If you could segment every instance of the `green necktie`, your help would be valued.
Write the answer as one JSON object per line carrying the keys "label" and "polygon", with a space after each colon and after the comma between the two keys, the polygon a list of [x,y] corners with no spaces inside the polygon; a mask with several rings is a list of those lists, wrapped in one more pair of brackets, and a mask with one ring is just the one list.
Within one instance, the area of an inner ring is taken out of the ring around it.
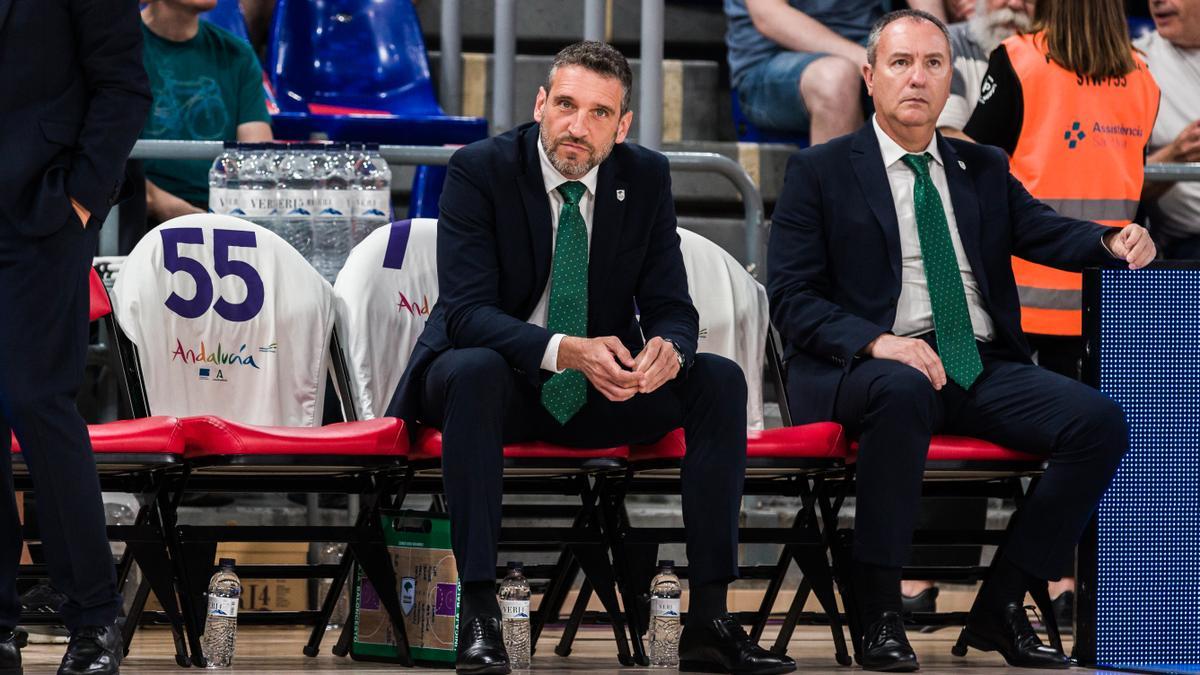
{"label": "green necktie", "polygon": [[[586,226],[578,204],[586,189],[583,183],[569,180],[556,188],[564,200],[559,216],[556,242],[552,265],[552,282],[549,303],[547,329],[552,334],[561,333],[570,336],[585,337],[587,333],[588,255],[588,242]],[[566,370],[554,375],[544,383],[541,394],[541,403],[559,423],[565,425],[582,407],[586,400],[587,381],[581,371]]]}
{"label": "green necktie", "polygon": [[929,173],[930,153],[920,155],[908,154],[902,159],[916,174],[914,189],[914,208],[921,251],[930,298],[939,354],[948,378],[959,384],[963,389],[969,389],[979,376],[983,369],[970,318],[963,283],[941,199]]}

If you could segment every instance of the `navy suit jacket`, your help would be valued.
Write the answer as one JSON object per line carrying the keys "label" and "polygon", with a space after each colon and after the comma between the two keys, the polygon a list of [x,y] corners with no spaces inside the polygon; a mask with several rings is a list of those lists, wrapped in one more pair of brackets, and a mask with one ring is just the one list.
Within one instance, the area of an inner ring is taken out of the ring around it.
{"label": "navy suit jacket", "polygon": [[[785,184],[773,215],[768,256],[768,286],[772,320],[784,340],[793,421],[797,424],[831,419],[839,385],[869,343],[893,326],[901,287],[901,253],[898,221],[874,126],[868,123],[857,132],[796,153],[789,161]],[[999,149],[938,136],[938,147],[945,166],[950,197],[963,246],[995,328],[995,341],[1016,357],[1028,361],[1029,348],[1020,326],[1020,306],[1010,258],[1014,254],[1038,263],[1070,271],[1114,261],[1101,242],[1109,227],[1061,216],[1029,194],[1009,172],[1007,156]]]}
{"label": "navy suit jacket", "polygon": [[[540,126],[532,123],[459,149],[451,159],[440,202],[437,242],[439,296],[386,413],[413,422],[419,419],[423,375],[437,355],[451,348],[487,347],[500,353],[515,370],[537,388],[548,376],[539,366],[552,333],[527,322],[547,285],[552,265],[552,218],[537,147]],[[589,254],[588,295],[588,337],[615,335],[634,353],[654,336],[672,340],[685,354],[685,373],[694,358],[698,336],[698,316],[689,296],[676,225],[668,162],[662,154],[628,143],[617,144],[599,167]]]}
{"label": "navy suit jacket", "polygon": [[0,235],[42,236],[54,233],[75,217],[69,200],[73,197],[91,212],[93,222],[99,225],[120,197],[125,161],[145,122],[152,98],[142,63],[142,40],[137,0],[0,0],[0,187]]}

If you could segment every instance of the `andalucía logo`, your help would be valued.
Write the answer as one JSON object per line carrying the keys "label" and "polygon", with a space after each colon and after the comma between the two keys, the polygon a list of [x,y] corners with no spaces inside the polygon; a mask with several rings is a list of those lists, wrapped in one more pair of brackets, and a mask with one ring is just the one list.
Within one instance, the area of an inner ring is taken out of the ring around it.
{"label": "andaluc\u00eda logo", "polygon": [[[247,367],[257,370],[261,370],[252,353],[247,353],[247,345],[243,344],[236,352],[227,351],[219,341],[214,349],[210,350],[205,342],[201,341],[198,349],[184,347],[178,338],[175,349],[171,353],[171,361],[179,360],[185,364],[201,366],[198,369],[198,379],[224,382],[226,379],[223,367]],[[273,344],[257,349],[261,353],[276,354],[277,344]]]}

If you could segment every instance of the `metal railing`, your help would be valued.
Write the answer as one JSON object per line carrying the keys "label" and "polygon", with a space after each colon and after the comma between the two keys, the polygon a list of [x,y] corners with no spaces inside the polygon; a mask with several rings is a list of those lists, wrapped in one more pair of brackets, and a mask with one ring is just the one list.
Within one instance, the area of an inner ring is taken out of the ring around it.
{"label": "metal railing", "polygon": [[1200,181],[1200,162],[1194,163],[1162,164],[1146,165],[1145,170],[1145,180],[1153,182],[1170,181]]}
{"label": "metal railing", "polygon": [[[761,239],[764,221],[764,207],[760,191],[744,168],[734,160],[716,153],[688,152],[666,152],[672,171],[716,173],[726,177],[739,192],[744,208],[744,238],[746,249],[746,268],[753,273],[760,267]],[[142,139],[137,142],[130,156],[131,159],[193,159],[214,160],[222,151],[224,143],[217,141],[175,141]],[[380,154],[392,165],[446,165],[456,149],[436,146],[416,146],[384,145],[380,147]],[[106,228],[115,237],[116,227]],[[115,244],[110,250],[115,251]]]}
{"label": "metal railing", "polygon": [[[641,0],[641,39],[638,126],[638,143],[656,149],[662,145],[663,97],[664,0]],[[492,105],[491,122],[493,130],[506,130],[513,126],[513,103],[516,61],[516,0],[494,0]],[[448,114],[462,114],[462,95],[461,0],[442,0],[440,22],[441,55],[439,77],[442,107]],[[605,41],[607,0],[584,0],[582,36],[585,40]]]}

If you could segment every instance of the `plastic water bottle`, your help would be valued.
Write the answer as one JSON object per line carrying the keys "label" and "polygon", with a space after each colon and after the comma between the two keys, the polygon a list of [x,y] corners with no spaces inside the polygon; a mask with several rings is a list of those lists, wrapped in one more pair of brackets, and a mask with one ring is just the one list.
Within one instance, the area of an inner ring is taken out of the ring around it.
{"label": "plastic water bottle", "polygon": [[232,663],[236,647],[237,629],[237,613],[242,590],[241,582],[234,570],[235,560],[222,557],[219,570],[212,576],[208,588],[208,606],[205,630],[203,634],[203,654],[209,668],[228,668]]}
{"label": "plastic water bottle", "polygon": [[352,244],[357,245],[378,227],[388,224],[391,219],[391,184],[392,174],[388,164],[379,153],[379,145],[371,143],[365,146],[355,159],[353,188],[354,192],[352,225],[354,234]]}
{"label": "plastic water bottle", "polygon": [[508,562],[509,572],[501,583],[499,593],[499,601],[502,619],[502,638],[509,657],[510,666],[516,669],[529,668],[531,660],[530,629],[530,587],[523,573],[523,564],[519,562]]}
{"label": "plastic water bottle", "polygon": [[344,264],[352,246],[351,217],[351,185],[353,177],[353,159],[345,144],[330,144],[326,150],[324,160],[324,171],[318,175],[316,191],[316,209],[313,221],[313,266],[332,284],[337,275]]}
{"label": "plastic water bottle", "polygon": [[240,217],[244,214],[238,203],[238,164],[240,160],[240,154],[237,143],[233,141],[225,141],[222,154],[215,159],[209,173],[208,181],[209,189],[209,212],[222,215],[232,215]]}
{"label": "plastic water bottle", "polygon": [[677,667],[679,662],[680,610],[681,587],[679,579],[673,571],[673,560],[660,560],[658,572],[652,581],[650,592],[651,602],[651,614],[649,654],[650,665],[654,667]]}
{"label": "plastic water bottle", "polygon": [[280,213],[278,234],[303,256],[311,261],[312,251],[312,234],[316,179],[314,174],[313,157],[316,146],[309,144],[292,144],[279,159],[277,169],[277,195]]}
{"label": "plastic water bottle", "polygon": [[248,144],[239,163],[238,180],[238,205],[246,219],[274,232],[278,232],[278,220],[276,186],[276,180],[270,144]]}

